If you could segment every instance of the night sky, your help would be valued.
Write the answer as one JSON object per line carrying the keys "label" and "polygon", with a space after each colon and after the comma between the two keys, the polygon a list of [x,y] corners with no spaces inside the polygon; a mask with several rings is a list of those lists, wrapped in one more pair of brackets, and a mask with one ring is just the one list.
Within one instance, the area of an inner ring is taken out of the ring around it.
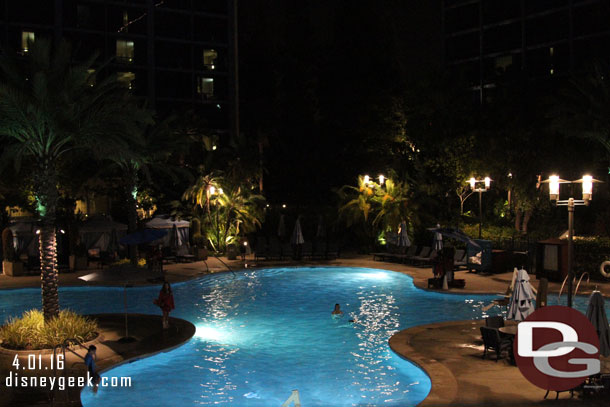
{"label": "night sky", "polygon": [[407,82],[427,71],[437,69],[441,62],[440,0],[380,1],[316,1],[300,2],[277,0],[250,0],[240,3],[239,19],[240,41],[240,91],[242,131],[250,136],[265,139],[265,192],[270,202],[313,203],[328,201],[332,188],[354,182],[359,173],[383,171],[384,163],[377,163],[367,152],[369,146],[375,143],[375,124],[381,120],[388,99],[402,90]]}

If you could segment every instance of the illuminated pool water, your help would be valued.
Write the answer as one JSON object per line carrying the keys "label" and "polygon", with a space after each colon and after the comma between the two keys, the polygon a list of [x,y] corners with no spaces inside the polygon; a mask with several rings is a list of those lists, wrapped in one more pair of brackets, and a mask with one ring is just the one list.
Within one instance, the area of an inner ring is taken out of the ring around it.
{"label": "illuminated pool water", "polygon": [[[318,267],[273,269],[211,275],[173,286],[177,310],[171,315],[189,320],[197,326],[197,336],[180,348],[106,371],[103,376],[132,377],[132,388],[101,388],[96,395],[86,389],[81,395],[85,407],[110,406],[189,406],[202,405],[279,407],[298,388],[303,407],[366,406],[414,406],[426,397],[430,389],[430,379],[421,369],[397,356],[389,349],[388,340],[392,334],[407,327],[440,321],[482,318],[481,307],[497,297],[488,295],[458,295],[429,292],[415,288],[410,277],[400,273],[372,269]],[[62,288],[60,292],[61,305],[84,313],[123,312],[122,288]],[[0,291],[0,319],[40,305],[40,289]],[[160,313],[152,301],[158,294],[159,287],[128,288],[129,312]],[[329,314],[337,301],[347,315],[334,320]],[[359,322],[353,324],[348,321],[354,318]]]}

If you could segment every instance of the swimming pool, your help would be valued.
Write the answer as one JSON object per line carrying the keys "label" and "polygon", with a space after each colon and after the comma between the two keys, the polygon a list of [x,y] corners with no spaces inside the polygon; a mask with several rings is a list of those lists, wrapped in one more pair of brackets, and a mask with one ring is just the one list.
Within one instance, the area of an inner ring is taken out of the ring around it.
{"label": "swimming pool", "polygon": [[[364,406],[401,406],[416,405],[426,397],[430,389],[430,379],[421,369],[395,355],[386,343],[392,334],[407,327],[442,321],[479,318],[483,316],[481,307],[497,296],[444,294],[417,289],[408,275],[376,269],[351,268],[305,267],[272,269],[211,275],[173,286],[177,309],[171,315],[191,321],[197,328],[197,335],[181,348],[109,370],[103,375],[132,378],[132,388],[102,388],[96,395],[86,389],[81,396],[85,407],[110,406],[188,406],[195,405],[246,406],[280,406],[298,388],[303,407]],[[122,312],[122,288],[61,288],[60,293],[61,306],[85,313]],[[40,289],[0,291],[0,318],[18,314],[40,303]],[[159,287],[141,287],[128,289],[129,312],[160,313],[152,301],[158,294]],[[345,315],[336,320],[329,315],[335,303],[340,303]],[[359,321],[353,325],[347,321],[353,318]],[[494,307],[489,311],[496,314],[500,308]],[[581,306],[586,300],[578,297]]]}

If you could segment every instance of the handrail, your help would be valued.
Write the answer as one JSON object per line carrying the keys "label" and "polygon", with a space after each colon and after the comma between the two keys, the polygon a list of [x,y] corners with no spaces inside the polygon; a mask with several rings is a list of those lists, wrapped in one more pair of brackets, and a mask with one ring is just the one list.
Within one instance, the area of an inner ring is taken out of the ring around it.
{"label": "handrail", "polygon": [[588,272],[583,272],[580,277],[576,286],[576,288],[574,294],[575,295],[577,294],[579,286],[582,280],[586,273],[587,277],[587,284],[591,283],[590,282],[590,277]]}
{"label": "handrail", "polygon": [[564,279],[564,280],[561,286],[560,290],[558,294],[558,303],[560,304],[561,299],[561,295],[563,291],[563,289],[569,277],[569,273]]}
{"label": "handrail", "polygon": [[[587,284],[591,283],[590,282],[590,276],[588,272],[583,272],[585,273],[582,273],[576,285],[576,288],[573,295],[576,295],[581,282],[584,276],[587,275]],[[568,281],[569,275],[566,275],[566,276],[561,286],[560,290],[558,294],[558,302],[560,302],[562,293],[566,282]],[[573,283],[576,283],[576,276],[574,276],[573,281]]]}
{"label": "handrail", "polygon": [[[222,263],[233,275],[233,277],[236,277],[235,272],[223,261],[218,257],[216,256],[212,256]],[[206,264],[207,266],[207,263]]]}

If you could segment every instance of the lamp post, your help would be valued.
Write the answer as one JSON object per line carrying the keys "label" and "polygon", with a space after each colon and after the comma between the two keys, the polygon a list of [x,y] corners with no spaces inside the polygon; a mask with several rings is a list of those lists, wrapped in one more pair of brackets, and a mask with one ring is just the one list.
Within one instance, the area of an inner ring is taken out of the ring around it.
{"label": "lamp post", "polygon": [[[574,223],[574,212],[575,206],[588,206],[592,198],[592,190],[594,182],[601,182],[588,175],[583,176],[582,179],[571,181],[562,180],[556,175],[551,175],[548,180],[542,181],[549,184],[549,198],[558,206],[567,206],[568,210],[568,299],[568,306],[572,308],[573,298],[573,277],[574,247],[573,243]],[[559,200],[560,184],[572,184],[575,183],[582,183],[582,200],[577,200],[571,197],[566,200]]]}
{"label": "lamp post", "polygon": [[[479,234],[478,238],[481,239],[482,235],[482,193],[486,192],[490,189],[491,181],[490,177],[486,177],[483,179],[476,179],[472,176],[468,181],[473,192],[478,192],[479,196]],[[479,187],[476,187],[478,183]]]}

